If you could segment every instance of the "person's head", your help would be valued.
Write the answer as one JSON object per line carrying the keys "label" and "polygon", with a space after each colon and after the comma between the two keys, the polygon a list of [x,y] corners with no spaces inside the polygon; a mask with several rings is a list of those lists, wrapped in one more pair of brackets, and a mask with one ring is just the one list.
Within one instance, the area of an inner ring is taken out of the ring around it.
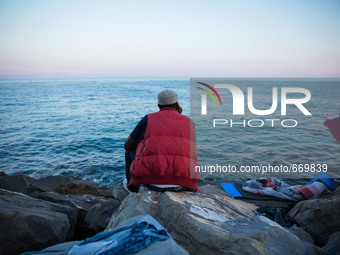
{"label": "person's head", "polygon": [[178,103],[178,96],[176,92],[172,90],[168,89],[161,91],[158,95],[158,103],[159,109],[161,109],[166,107],[170,107],[176,109],[180,114],[182,110]]}

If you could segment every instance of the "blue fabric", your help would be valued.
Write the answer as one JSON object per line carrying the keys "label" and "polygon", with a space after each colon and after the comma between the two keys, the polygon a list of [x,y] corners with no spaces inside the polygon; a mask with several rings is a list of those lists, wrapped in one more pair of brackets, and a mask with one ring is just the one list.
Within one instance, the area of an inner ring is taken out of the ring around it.
{"label": "blue fabric", "polygon": [[[172,238],[168,232],[153,218],[149,215],[146,214],[138,221],[128,226],[109,231],[100,232],[92,237],[86,239],[82,242],[75,245],[69,249],[69,255],[108,255],[122,255],[135,253],[144,248],[150,245],[154,242],[160,241]],[[44,251],[23,253],[26,254],[46,253],[59,252],[68,250],[46,250]]]}
{"label": "blue fabric", "polygon": [[243,197],[243,195],[239,192],[237,188],[236,188],[234,183],[220,183],[221,186],[225,191],[226,192],[234,197]]}
{"label": "blue fabric", "polygon": [[72,255],[94,254],[99,255],[113,255],[117,254],[121,255],[134,253],[148,246],[154,242],[164,240],[171,238],[167,231],[154,219],[149,215],[144,215],[139,221],[129,226],[106,232],[102,232],[90,238],[84,240],[83,242],[76,245],[70,250],[69,254]]}
{"label": "blue fabric", "polygon": [[321,172],[317,174],[315,178],[311,180],[308,184],[318,181],[320,181],[324,183],[331,191],[334,191],[334,178],[329,174],[325,172]]}

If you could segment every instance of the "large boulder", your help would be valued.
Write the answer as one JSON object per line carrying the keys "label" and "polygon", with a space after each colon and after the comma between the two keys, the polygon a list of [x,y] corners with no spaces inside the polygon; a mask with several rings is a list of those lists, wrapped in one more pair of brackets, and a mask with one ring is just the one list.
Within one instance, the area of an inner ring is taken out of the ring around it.
{"label": "large boulder", "polygon": [[109,198],[112,198],[112,190],[111,190],[105,186],[99,186],[91,182],[86,181],[75,177],[69,176],[49,176],[37,179],[21,174],[7,175],[1,171],[0,180],[0,188],[8,190],[25,194],[29,194],[35,192],[55,192],[61,194],[89,194],[97,196],[101,196]]}
{"label": "large boulder", "polygon": [[78,215],[77,219],[77,223],[75,229],[73,239],[77,240],[86,238],[95,234],[105,229],[110,219],[113,212],[119,207],[120,203],[119,201],[112,198],[107,198],[100,196],[96,196],[88,194],[60,194],[53,192],[32,192],[30,196],[44,200],[56,203],[65,205],[70,206],[76,210]]}
{"label": "large boulder", "polygon": [[255,216],[254,211],[257,206],[230,198],[223,193],[217,191],[214,186],[202,188],[203,192],[183,192],[179,193],[167,192],[162,193],[146,190],[136,194],[130,194],[122,203],[117,213],[114,214],[106,230],[112,230],[122,222],[136,215],[150,214],[164,226],[179,244],[191,254],[323,254],[320,249],[309,243],[302,241],[298,237],[274,222],[262,216]]}
{"label": "large boulder", "polygon": [[115,199],[121,202],[124,200],[129,193],[129,192],[125,190],[122,184],[123,183],[118,183],[120,184],[116,184],[112,189],[112,194]]}
{"label": "large boulder", "polygon": [[332,233],[340,231],[340,186],[332,193],[322,198],[303,201],[300,202],[294,207],[289,211],[289,216],[293,217],[295,221],[299,224],[299,226],[309,233],[312,237],[317,245],[321,246],[325,245],[329,237]]}
{"label": "large boulder", "polygon": [[331,255],[340,255],[340,232],[336,232],[330,235],[328,240],[325,246],[322,248],[325,253]]}
{"label": "large boulder", "polygon": [[91,182],[85,181],[81,179],[75,177],[69,176],[49,176],[42,178],[38,179],[30,180],[31,190],[41,192],[55,192],[61,194],[89,194],[97,196],[112,197],[112,192],[106,187],[101,187]]}
{"label": "large boulder", "polygon": [[120,201],[110,198],[104,201],[94,204],[88,211],[85,218],[85,222],[88,223],[90,229],[92,229],[97,232],[103,231],[107,226],[110,220],[112,215],[120,205]]}
{"label": "large boulder", "polygon": [[31,250],[39,250],[48,246],[68,240],[73,234],[76,215],[76,211],[72,208],[66,205],[62,205],[45,201],[27,196],[23,194],[0,189],[0,254],[16,254]]}
{"label": "large boulder", "polygon": [[313,239],[306,231],[301,228],[294,226],[291,227],[287,229],[300,239],[304,241],[309,243],[314,244],[314,240]]}
{"label": "large boulder", "polygon": [[34,179],[28,176],[21,174],[11,175],[7,175],[2,172],[3,173],[0,177],[0,189],[4,189],[7,190],[21,193],[25,194],[29,194],[31,191],[30,185],[30,181],[33,180],[34,182]]}

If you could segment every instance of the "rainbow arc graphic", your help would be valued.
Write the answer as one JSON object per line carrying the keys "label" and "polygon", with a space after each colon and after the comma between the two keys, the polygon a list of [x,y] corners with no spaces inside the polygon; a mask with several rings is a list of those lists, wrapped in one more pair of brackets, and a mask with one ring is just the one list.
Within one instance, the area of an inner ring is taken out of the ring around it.
{"label": "rainbow arc graphic", "polygon": [[[211,90],[217,97],[222,107],[222,102],[220,97],[216,90],[211,86],[205,83],[201,82],[196,82],[198,83],[204,86],[205,86]],[[217,103],[214,97],[210,91],[204,88],[198,87],[197,88],[201,90],[202,90],[208,94],[212,99],[214,102],[216,106],[217,104]]]}
{"label": "rainbow arc graphic", "polygon": [[[196,87],[199,89],[205,92],[211,97],[214,102],[215,106],[217,106],[217,102],[216,102],[215,98],[212,93],[208,90],[209,89],[214,93],[218,99],[222,107],[222,102],[220,97],[216,90],[211,86],[205,83],[201,82],[197,82],[197,83],[202,85],[208,88],[208,89],[205,88],[200,87]],[[206,94],[202,94],[201,99],[201,113],[202,115],[206,115],[207,113],[207,105]]]}

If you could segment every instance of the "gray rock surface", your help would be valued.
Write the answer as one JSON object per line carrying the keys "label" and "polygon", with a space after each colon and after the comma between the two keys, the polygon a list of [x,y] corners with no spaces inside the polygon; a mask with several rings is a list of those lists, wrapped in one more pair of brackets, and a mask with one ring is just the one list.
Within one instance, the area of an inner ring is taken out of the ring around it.
{"label": "gray rock surface", "polygon": [[107,226],[110,220],[113,213],[117,210],[120,205],[120,201],[110,198],[104,201],[94,204],[88,211],[85,218],[85,222],[88,223],[90,229],[92,229],[97,232],[103,231]]}
{"label": "gray rock surface", "polygon": [[189,255],[189,253],[184,249],[180,246],[178,245],[174,239],[167,239],[167,240],[156,242],[145,248],[136,253],[136,255],[185,255]]}
{"label": "gray rock surface", "polygon": [[107,201],[106,200],[106,198],[100,196],[96,196],[88,194],[60,194],[53,192],[35,192],[31,194],[30,195],[30,196],[44,200],[53,202],[67,205],[76,207],[80,212],[84,211],[86,213],[94,204]]}
{"label": "gray rock surface", "polygon": [[[176,241],[154,243],[141,254],[157,254],[161,251],[165,254],[186,254],[185,250],[176,248],[178,243],[191,254],[322,254],[326,253],[333,254],[339,249],[339,225],[339,203],[340,187],[334,192],[324,198],[300,202],[288,213],[298,222],[300,227],[284,228],[272,221],[262,216],[255,216],[253,211],[258,207],[254,204],[231,198],[216,184],[212,183],[208,184],[201,182],[197,193],[185,192],[180,193],[168,192],[161,193],[145,190],[140,193],[129,194],[119,183],[111,190],[77,178],[66,176],[52,176],[40,179],[36,179],[23,175],[7,175],[0,172],[0,254],[17,254],[21,252],[32,250],[40,250],[51,245],[69,240],[80,240],[93,235],[102,230],[107,226],[106,230],[110,230],[131,222],[138,215],[150,214],[166,228]],[[271,201],[274,207],[280,206],[287,207],[289,204],[279,204],[275,201]],[[312,236],[318,246],[326,245],[321,249],[313,245]],[[71,246],[70,242],[62,245]]]}
{"label": "gray rock surface", "polygon": [[[274,222],[262,216],[254,216],[253,210],[257,208],[255,205],[236,200],[223,195],[223,193],[215,194],[212,187],[204,187],[204,193],[199,192],[195,193],[188,192],[176,193],[168,192],[160,193],[146,190],[138,194],[130,194],[122,203],[118,211],[111,220],[106,230],[112,230],[122,222],[136,215],[141,215],[148,213],[161,223],[181,246],[191,254],[322,254],[321,249],[307,242],[302,241],[298,237]],[[212,193],[207,192],[210,189]]]}
{"label": "gray rock surface", "polygon": [[44,192],[48,192],[52,191],[61,194],[89,194],[97,196],[112,197],[111,190],[104,187],[100,187],[93,183],[77,178],[70,176],[48,176],[43,178],[31,180],[30,183],[32,191]]}
{"label": "gray rock surface", "polygon": [[340,232],[336,232],[330,235],[328,240],[325,246],[322,248],[323,250],[326,254],[335,255],[340,255]]}
{"label": "gray rock surface", "polygon": [[77,213],[77,222],[74,235],[74,239],[83,239],[105,229],[113,212],[119,207],[120,203],[119,201],[112,198],[105,198],[100,196],[96,196],[88,194],[60,194],[53,192],[35,192],[30,194],[30,196],[44,200],[56,203],[70,206],[76,209]]}
{"label": "gray rock surface", "polygon": [[289,216],[293,217],[295,221],[299,224],[299,226],[309,233],[312,237],[317,245],[321,246],[325,245],[329,237],[332,233],[340,231],[340,186],[334,192],[320,199],[313,199],[299,202],[296,206],[289,211]]}
{"label": "gray rock surface", "polygon": [[0,254],[16,254],[31,250],[38,250],[54,244],[66,241],[72,234],[72,226],[75,222],[76,211],[72,208],[68,206],[49,202],[33,198],[23,194],[0,189]]}
{"label": "gray rock surface", "polygon": [[115,185],[112,190],[112,194],[115,199],[121,202],[124,200],[129,193],[129,192],[124,189],[122,183],[118,183],[120,184]]}
{"label": "gray rock surface", "polygon": [[[10,245],[6,245],[6,250],[13,254],[29,250],[38,250],[55,243],[63,242],[69,240],[79,240],[93,235],[105,229],[110,219],[112,214],[120,206],[120,201],[113,199],[112,190],[105,187],[100,187],[93,183],[69,176],[51,176],[39,179],[35,179],[31,177],[20,174],[10,175],[1,172],[0,177],[0,187],[4,188],[0,193],[1,198],[0,200],[1,224],[2,230],[0,241],[3,245],[9,241]],[[9,225],[4,222],[10,221]],[[22,237],[27,235],[27,239]],[[19,252],[14,252],[16,248]],[[4,251],[0,253],[8,253]]]}
{"label": "gray rock surface", "polygon": [[[74,245],[78,244],[79,243],[83,241],[70,241],[72,242],[67,242],[54,245],[46,248],[42,250],[44,252],[43,255],[66,255],[68,254],[68,250]],[[39,251],[33,251],[32,250],[31,255],[40,255],[43,254]]]}
{"label": "gray rock surface", "polygon": [[289,230],[289,231],[295,235],[300,239],[303,241],[313,244],[314,244],[314,240],[313,239],[306,231],[301,228],[294,226],[287,229]]}
{"label": "gray rock surface", "polygon": [[9,175],[2,173],[0,176],[0,188],[8,190],[25,194],[29,194],[33,192],[55,192],[61,194],[89,194],[97,196],[112,197],[112,191],[108,188],[99,186],[91,182],[85,181],[81,179],[75,177],[69,176],[49,176],[37,179],[27,176],[21,174]]}
{"label": "gray rock surface", "polygon": [[7,190],[21,193],[25,194],[29,194],[31,192],[29,180],[33,178],[20,174],[9,176],[5,174],[4,173],[1,177],[0,175],[0,188],[3,189]]}

